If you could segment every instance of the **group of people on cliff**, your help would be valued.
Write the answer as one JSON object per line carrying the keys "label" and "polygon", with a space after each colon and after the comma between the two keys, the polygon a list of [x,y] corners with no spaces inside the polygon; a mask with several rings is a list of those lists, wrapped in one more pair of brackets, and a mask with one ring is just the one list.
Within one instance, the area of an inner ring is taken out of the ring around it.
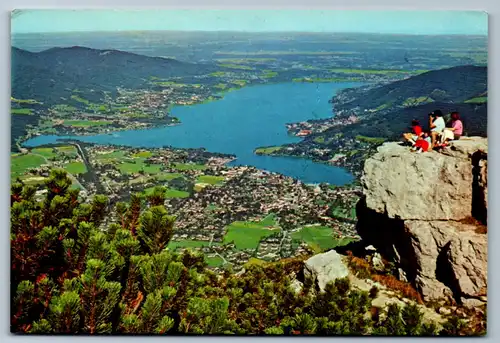
{"label": "group of people on cliff", "polygon": [[450,120],[447,126],[442,113],[440,110],[436,110],[428,114],[429,120],[429,131],[424,131],[418,120],[412,120],[411,132],[403,134],[404,140],[412,144],[412,151],[421,152],[425,152],[433,149],[445,147],[450,140],[458,140],[463,134],[463,123],[458,112],[452,112],[450,115]]}

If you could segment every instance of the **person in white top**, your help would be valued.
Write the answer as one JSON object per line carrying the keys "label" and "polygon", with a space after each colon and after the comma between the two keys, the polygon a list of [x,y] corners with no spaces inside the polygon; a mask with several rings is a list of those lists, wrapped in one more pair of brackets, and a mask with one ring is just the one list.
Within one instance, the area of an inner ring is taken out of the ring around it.
{"label": "person in white top", "polygon": [[439,137],[442,133],[445,128],[445,123],[444,119],[440,110],[432,111],[429,115],[429,124],[431,131],[431,150],[435,147]]}

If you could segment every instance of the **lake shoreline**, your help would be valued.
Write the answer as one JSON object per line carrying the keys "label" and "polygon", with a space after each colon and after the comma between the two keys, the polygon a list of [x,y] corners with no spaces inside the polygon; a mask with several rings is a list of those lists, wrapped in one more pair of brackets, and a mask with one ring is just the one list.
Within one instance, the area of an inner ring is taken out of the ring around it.
{"label": "lake shoreline", "polygon": [[[269,158],[254,153],[256,147],[268,145],[281,145],[300,142],[302,139],[289,134],[286,129],[286,123],[317,118],[331,118],[333,109],[328,101],[338,89],[357,87],[360,83],[308,83],[288,82],[274,85],[259,85],[262,87],[244,87],[238,92],[228,92],[221,101],[213,101],[203,104],[173,106],[171,114],[181,120],[175,126],[151,127],[138,130],[123,130],[119,132],[96,135],[82,135],[74,136],[60,135],[40,136],[24,142],[23,146],[29,147],[65,139],[70,139],[103,145],[139,147],[144,149],[163,146],[184,149],[204,149],[208,152],[235,155],[237,160],[231,161],[231,165],[244,165],[292,177],[308,184],[315,184],[324,182],[335,185],[349,184],[356,178],[344,168],[314,161],[310,157],[273,156]],[[290,98],[296,99],[292,104]]]}

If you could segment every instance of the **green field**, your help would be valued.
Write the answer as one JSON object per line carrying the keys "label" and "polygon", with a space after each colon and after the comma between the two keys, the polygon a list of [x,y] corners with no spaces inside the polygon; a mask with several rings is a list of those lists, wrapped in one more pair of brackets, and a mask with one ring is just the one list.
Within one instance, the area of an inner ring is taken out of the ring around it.
{"label": "green field", "polygon": [[11,114],[20,115],[31,115],[33,112],[33,110],[28,108],[11,108]]}
{"label": "green field", "polygon": [[278,72],[273,71],[269,70],[265,70],[261,76],[261,77],[268,78],[274,78],[274,77],[278,76]]}
{"label": "green field", "polygon": [[65,165],[64,168],[67,172],[72,174],[74,175],[83,174],[87,172],[87,169],[84,163],[82,162],[72,162]]}
{"label": "green field", "polygon": [[274,214],[270,214],[260,222],[240,221],[234,222],[227,227],[227,232],[224,237],[223,242],[226,243],[233,241],[237,249],[256,249],[261,239],[281,230],[278,228],[267,228],[270,227],[274,227],[276,223]]}
{"label": "green field", "polygon": [[106,104],[89,104],[87,108],[92,111],[95,112],[107,112],[110,110],[110,106]]}
{"label": "green field", "polygon": [[402,105],[406,107],[411,107],[416,106],[427,103],[433,102],[435,101],[431,98],[426,96],[422,96],[420,97],[411,97],[406,99],[402,104]]}
{"label": "green field", "polygon": [[121,159],[125,158],[125,152],[120,150],[115,150],[115,151],[107,153],[101,154],[96,154],[96,159],[103,161],[109,161]]}
{"label": "green field", "polygon": [[264,147],[255,149],[255,153],[258,154],[270,154],[280,150],[283,147],[277,146],[273,146],[275,147]]}
{"label": "green field", "polygon": [[384,103],[386,104],[383,104],[379,106],[376,109],[375,107],[375,111],[377,111],[382,110],[391,106],[392,105],[388,103]]}
{"label": "green field", "polygon": [[152,155],[153,157],[153,153],[149,151],[140,151],[140,152],[133,154],[132,157],[147,158],[151,157]]}
{"label": "green field", "polygon": [[468,51],[466,52],[462,52],[456,51],[458,52],[449,52],[441,53],[441,55],[455,58],[466,59],[470,59],[474,61],[474,63],[481,64],[486,64],[488,59],[488,55],[487,51],[481,52],[472,52]]}
{"label": "green field", "polygon": [[357,217],[356,214],[355,204],[353,204],[351,209],[345,209],[341,207],[337,207],[333,208],[332,212],[332,216],[336,218],[343,218],[347,219],[356,220]]}
{"label": "green field", "polygon": [[154,164],[147,166],[144,162],[143,160],[137,159],[136,163],[128,162],[121,163],[117,165],[118,169],[123,173],[130,174],[138,173],[142,171],[146,174],[153,174],[161,172],[161,165]]}
{"label": "green field", "polygon": [[22,155],[11,156],[11,177],[14,178],[24,174],[28,169],[32,168],[36,168],[45,163],[45,159],[41,156],[36,155],[32,154],[28,154]]}
{"label": "green field", "polygon": [[276,226],[277,224],[277,218],[275,214],[273,213],[271,213],[268,215],[259,222],[259,225],[264,226]]}
{"label": "green field", "polygon": [[49,159],[56,157],[58,152],[62,153],[68,156],[76,157],[77,155],[77,151],[75,147],[73,146],[60,146],[62,147],[57,147],[51,148],[53,147],[45,148],[35,148],[30,151],[34,154],[43,156]]}
{"label": "green field", "polygon": [[167,188],[166,197],[169,198],[185,198],[189,197],[189,193],[188,192],[169,188],[168,190]]}
{"label": "green field", "polygon": [[48,159],[52,158],[56,156],[57,156],[57,152],[54,152],[54,148],[35,148],[30,151],[34,154],[40,155],[45,157]]}
{"label": "green field", "polygon": [[237,249],[256,249],[261,239],[271,235],[276,232],[279,232],[279,229],[267,229],[257,225],[252,225],[251,223],[241,222],[237,222],[230,224],[227,228],[227,232],[224,238],[223,243],[229,243],[233,241]]}
{"label": "green field", "polygon": [[223,266],[224,262],[222,258],[218,256],[213,256],[211,257],[205,257],[205,260],[208,266],[214,268]]}
{"label": "green field", "polygon": [[77,127],[87,127],[100,126],[104,126],[108,125],[112,122],[111,121],[107,121],[103,120],[104,121],[88,120],[64,120],[64,125],[68,126]]}
{"label": "green field", "polygon": [[71,95],[71,99],[84,104],[89,105],[90,103],[90,101],[81,97],[77,95]]}
{"label": "green field", "polygon": [[227,75],[229,75],[229,73],[228,72],[224,72],[218,71],[219,72],[215,72],[208,74],[208,76],[215,77],[223,77]]}
{"label": "green field", "polygon": [[69,146],[65,146],[57,147],[56,149],[60,152],[66,155],[71,156],[75,156],[78,154],[77,151],[76,147],[71,145]]}
{"label": "green field", "polygon": [[292,234],[292,239],[303,241],[310,245],[314,248],[315,246],[319,247],[322,251],[345,245],[353,241],[353,239],[349,238],[335,238],[333,229],[329,227],[323,226],[310,226],[300,229],[299,231]]}
{"label": "green field", "polygon": [[183,175],[179,173],[161,173],[163,174],[156,175],[155,178],[156,180],[161,181],[169,181],[178,178],[183,177]]}
{"label": "green field", "polygon": [[377,144],[381,144],[381,143],[385,142],[386,139],[385,138],[375,137],[370,137],[358,135],[355,138],[360,141]]}
{"label": "green field", "polygon": [[[184,191],[168,188],[166,190],[165,196],[168,198],[185,198],[189,197],[189,193]],[[147,195],[151,194],[153,190],[154,190],[156,186],[152,187],[150,187],[143,190],[143,194],[144,193]]]}
{"label": "green field", "polygon": [[238,86],[243,87],[249,82],[245,80],[234,80],[230,82]]}
{"label": "green field", "polygon": [[13,102],[21,104],[41,104],[43,103],[36,101],[38,100],[30,99],[18,99],[11,97],[11,102]]}
{"label": "green field", "polygon": [[187,163],[173,163],[171,167],[180,171],[193,170],[203,170],[207,168],[206,166],[201,164]]}
{"label": "green field", "polygon": [[478,103],[476,104],[486,103],[487,101],[487,97],[476,97],[465,101],[465,103]]}
{"label": "green field", "polygon": [[214,86],[215,88],[223,90],[227,88],[227,85],[223,83],[220,83]]}
{"label": "green field", "polygon": [[185,240],[180,240],[182,241],[170,241],[168,245],[168,248],[172,250],[176,250],[178,248],[200,248],[206,246],[208,246],[210,242],[208,241]]}
{"label": "green field", "polygon": [[202,183],[206,183],[212,185],[218,185],[222,184],[225,179],[223,176],[202,175],[201,175],[197,178],[197,182]]}

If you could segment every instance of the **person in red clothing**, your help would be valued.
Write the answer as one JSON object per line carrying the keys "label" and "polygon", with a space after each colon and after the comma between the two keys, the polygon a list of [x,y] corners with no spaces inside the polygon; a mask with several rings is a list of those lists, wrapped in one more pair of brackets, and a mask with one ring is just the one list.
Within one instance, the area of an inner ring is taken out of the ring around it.
{"label": "person in red clothing", "polygon": [[427,133],[423,133],[422,135],[418,137],[414,145],[413,146],[412,151],[415,151],[419,153],[428,151],[431,145],[430,138]]}
{"label": "person in red clothing", "polygon": [[412,126],[411,128],[412,132],[403,134],[403,138],[407,141],[413,144],[415,144],[418,138],[422,136],[423,131],[418,120],[412,120]]}

